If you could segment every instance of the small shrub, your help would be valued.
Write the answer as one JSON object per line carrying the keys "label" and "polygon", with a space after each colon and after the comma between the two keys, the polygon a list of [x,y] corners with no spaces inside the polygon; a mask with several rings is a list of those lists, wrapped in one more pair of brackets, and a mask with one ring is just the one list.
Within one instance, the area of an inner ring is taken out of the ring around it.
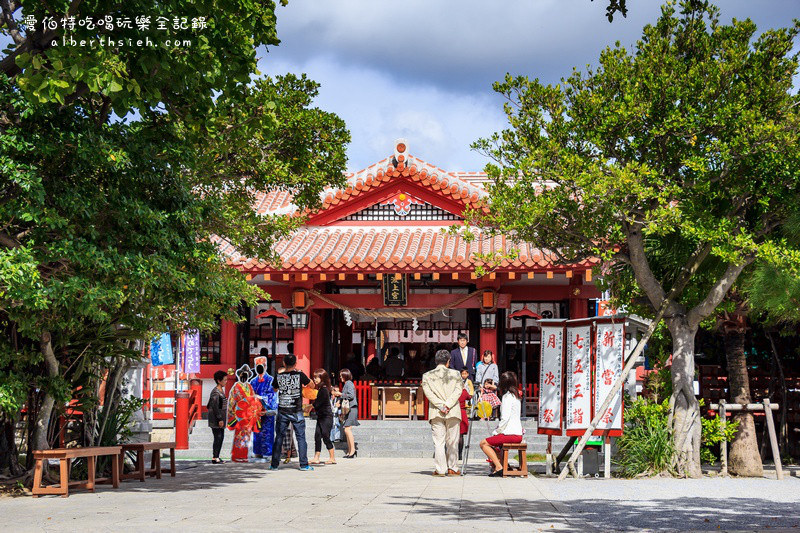
{"label": "small shrub", "polygon": [[618,441],[618,452],[615,462],[618,466],[623,477],[633,477],[639,475],[653,475],[670,470],[674,453],[673,444],[667,422],[669,410],[668,401],[657,403],[645,397],[640,397],[632,401],[626,398],[625,425],[625,431]]}
{"label": "small shrub", "polygon": [[713,417],[705,418],[702,419],[701,439],[701,445],[700,454],[702,463],[713,464],[719,459],[717,453],[715,452],[716,448],[723,440],[729,442],[734,438],[739,426],[739,421],[728,421],[723,432],[719,415],[715,413]]}

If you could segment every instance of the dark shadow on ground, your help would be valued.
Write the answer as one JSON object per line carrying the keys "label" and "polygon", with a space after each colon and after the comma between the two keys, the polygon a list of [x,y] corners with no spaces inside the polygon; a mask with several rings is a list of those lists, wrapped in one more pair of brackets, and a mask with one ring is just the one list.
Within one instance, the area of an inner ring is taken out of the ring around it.
{"label": "dark shadow on ground", "polygon": [[[136,479],[121,481],[118,491],[129,492],[164,492],[189,491],[209,489],[219,489],[232,485],[248,483],[269,475],[269,462],[261,463],[242,463],[226,462],[222,464],[214,465],[207,461],[184,461],[177,461],[176,468],[176,477],[171,477],[168,471],[164,471],[160,480],[153,477],[147,477],[144,483]],[[280,463],[280,469],[298,469],[298,462],[287,464]],[[102,484],[98,490],[108,490],[104,489]],[[162,458],[162,468],[165,465]]]}
{"label": "dark shadow on ground", "polygon": [[[643,502],[588,499],[571,502],[566,506],[570,511],[566,516],[586,521],[599,531],[638,531],[643,529],[658,531],[713,531],[788,528],[800,528],[800,503],[776,502],[760,498],[743,498],[728,499],[704,498],[683,498],[652,500]],[[515,522],[529,523],[540,527],[548,522],[559,521],[563,515],[549,501],[516,499],[462,499],[459,506],[458,500],[420,499],[398,497],[393,504],[402,507],[413,506],[412,513],[419,513],[454,520],[493,520],[510,509]],[[568,531],[582,531],[586,529],[576,520]]]}
{"label": "dark shadow on ground", "polygon": [[452,499],[397,497],[390,503],[404,509],[409,509],[417,520],[422,520],[419,515],[429,515],[439,520],[451,520],[455,523],[461,519],[463,526],[469,526],[469,522],[481,520],[486,521],[501,519],[507,520],[510,508],[514,522],[518,524],[529,524],[538,529],[546,529],[555,524],[559,524],[558,531],[586,532],[582,523],[564,524],[564,516],[550,501],[513,499],[493,499],[489,496],[481,499],[469,499],[465,497],[459,501],[455,494]]}

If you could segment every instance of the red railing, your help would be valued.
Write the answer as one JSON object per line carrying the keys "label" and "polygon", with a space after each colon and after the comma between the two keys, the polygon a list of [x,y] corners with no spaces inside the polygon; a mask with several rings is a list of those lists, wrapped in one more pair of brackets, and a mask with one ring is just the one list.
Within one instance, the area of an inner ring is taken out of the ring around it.
{"label": "red railing", "polygon": [[[384,379],[383,380],[365,381],[354,381],[359,408],[358,417],[361,420],[368,420],[377,418],[377,415],[373,416],[371,412],[372,396],[372,387],[379,385],[390,385],[400,383],[404,384],[419,385],[422,379],[392,379],[388,380]],[[423,407],[422,412],[417,413],[418,419],[427,419],[428,405],[428,400],[423,396]],[[417,394],[422,394],[421,389]]]}
{"label": "red railing", "polygon": [[202,380],[198,379],[192,379],[190,382],[190,388],[191,392],[190,397],[189,424],[190,432],[196,422],[201,419],[202,413]]}
{"label": "red railing", "polygon": [[[153,401],[152,406],[153,420],[168,420],[174,418],[174,412],[175,390],[152,390],[152,397]],[[143,390],[143,401],[144,399],[143,409],[145,412],[150,411],[151,407],[150,402],[151,394],[151,390]],[[173,402],[163,402],[157,400],[167,400],[168,398]]]}

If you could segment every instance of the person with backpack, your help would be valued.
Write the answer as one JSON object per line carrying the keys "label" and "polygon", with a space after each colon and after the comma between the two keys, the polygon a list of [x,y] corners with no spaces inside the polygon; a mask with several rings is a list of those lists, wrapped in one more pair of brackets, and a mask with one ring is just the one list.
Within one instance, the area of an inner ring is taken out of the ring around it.
{"label": "person with backpack", "polygon": [[278,391],[278,413],[276,421],[275,438],[270,470],[276,470],[279,465],[284,436],[287,428],[290,424],[294,429],[297,441],[297,448],[300,465],[300,470],[305,471],[313,470],[313,467],[309,466],[307,455],[307,444],[305,434],[305,419],[303,413],[303,397],[302,393],[303,387],[315,388],[314,384],[304,372],[296,369],[297,357],[291,353],[284,356],[285,371],[277,374],[272,387]]}

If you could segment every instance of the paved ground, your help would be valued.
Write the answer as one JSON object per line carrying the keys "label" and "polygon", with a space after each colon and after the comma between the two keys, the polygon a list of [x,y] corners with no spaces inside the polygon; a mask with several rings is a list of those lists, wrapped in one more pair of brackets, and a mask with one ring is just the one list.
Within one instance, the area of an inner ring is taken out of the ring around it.
{"label": "paved ground", "polygon": [[67,499],[57,497],[0,499],[0,522],[7,531],[227,531],[256,528],[287,531],[360,529],[374,531],[540,531],[744,530],[788,528],[795,531],[800,522],[800,478],[790,477],[784,481],[719,479],[685,480],[661,479],[627,481],[594,479],[559,481],[537,477],[522,479],[487,478],[483,464],[471,466],[467,476],[455,478],[433,478],[430,459],[359,459],[340,459],[339,465],[318,467],[314,472],[299,472],[296,464],[282,465],[279,471],[267,471],[267,464],[225,465],[181,461],[177,478],[124,482],[118,491],[103,486],[96,494],[76,492]]}

